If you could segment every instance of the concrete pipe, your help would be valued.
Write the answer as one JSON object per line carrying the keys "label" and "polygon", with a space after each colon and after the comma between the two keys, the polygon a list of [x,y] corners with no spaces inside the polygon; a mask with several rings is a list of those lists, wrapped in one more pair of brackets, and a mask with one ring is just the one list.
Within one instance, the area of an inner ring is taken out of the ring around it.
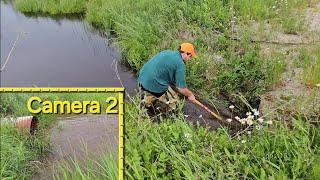
{"label": "concrete pipe", "polygon": [[35,116],[22,116],[24,117],[9,118],[5,118],[1,120],[1,122],[7,124],[11,124],[18,128],[21,131],[27,131],[31,134],[34,134],[37,129],[38,125],[38,118]]}

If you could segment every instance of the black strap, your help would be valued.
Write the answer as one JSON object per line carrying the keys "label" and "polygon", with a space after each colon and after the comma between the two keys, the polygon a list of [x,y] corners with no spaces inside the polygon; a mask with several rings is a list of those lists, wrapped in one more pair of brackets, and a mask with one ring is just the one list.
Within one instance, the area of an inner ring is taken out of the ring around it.
{"label": "black strap", "polygon": [[148,90],[147,90],[142,86],[143,85],[139,83],[139,87],[144,91],[146,91],[150,93],[158,98],[164,94],[165,92],[166,94],[166,91],[159,93],[152,92]]}

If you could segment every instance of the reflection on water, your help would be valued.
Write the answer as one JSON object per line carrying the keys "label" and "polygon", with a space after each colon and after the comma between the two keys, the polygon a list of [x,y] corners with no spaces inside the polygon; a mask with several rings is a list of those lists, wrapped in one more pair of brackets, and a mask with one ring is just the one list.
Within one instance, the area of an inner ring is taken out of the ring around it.
{"label": "reflection on water", "polygon": [[[113,61],[119,59],[118,53],[116,48],[108,45],[108,40],[100,35],[96,30],[85,24],[82,20],[73,18],[69,19],[61,17],[54,19],[47,17],[26,16],[16,11],[10,2],[1,1],[1,67],[3,70],[1,73],[1,86],[37,86],[41,87],[54,86],[64,87],[68,86],[73,87],[96,87],[121,86],[114,70]],[[124,84],[127,89],[134,89],[136,83],[135,78],[121,67],[119,67],[119,74]]]}

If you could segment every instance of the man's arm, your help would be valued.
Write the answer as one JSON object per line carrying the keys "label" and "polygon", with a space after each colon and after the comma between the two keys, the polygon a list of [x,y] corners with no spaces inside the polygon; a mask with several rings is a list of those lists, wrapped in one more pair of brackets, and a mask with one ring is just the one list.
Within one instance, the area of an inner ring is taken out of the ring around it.
{"label": "man's arm", "polygon": [[178,91],[182,94],[188,97],[189,100],[193,102],[195,101],[195,97],[193,93],[187,88],[178,88]]}

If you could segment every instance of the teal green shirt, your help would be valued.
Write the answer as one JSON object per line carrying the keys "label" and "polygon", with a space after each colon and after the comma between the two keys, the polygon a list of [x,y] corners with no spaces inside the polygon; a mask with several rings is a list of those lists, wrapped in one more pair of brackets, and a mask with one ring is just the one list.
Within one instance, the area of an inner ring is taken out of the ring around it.
{"label": "teal green shirt", "polygon": [[147,90],[156,93],[161,93],[167,91],[169,85],[174,83],[176,87],[181,88],[186,88],[186,78],[185,80],[186,72],[186,67],[182,58],[179,51],[166,50],[161,52],[155,56],[146,63],[143,66],[139,73],[138,82]]}

